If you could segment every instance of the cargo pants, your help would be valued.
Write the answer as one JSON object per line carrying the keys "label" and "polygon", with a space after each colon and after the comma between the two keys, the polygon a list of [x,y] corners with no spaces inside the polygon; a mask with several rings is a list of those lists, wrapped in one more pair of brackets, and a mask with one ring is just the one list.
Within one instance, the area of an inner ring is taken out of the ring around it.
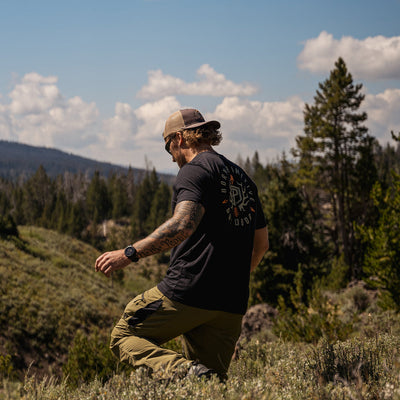
{"label": "cargo pants", "polygon": [[[219,311],[206,310],[189,306],[171,300],[162,294],[158,288],[155,287],[135,297],[126,307],[124,313],[112,332],[110,347],[114,354],[122,361],[130,363],[133,367],[146,366],[151,368],[153,372],[162,371],[165,376],[170,376],[180,367],[189,367],[192,361],[197,361],[216,371],[221,379],[226,379],[229,366],[241,328],[242,315]],[[161,345],[182,334],[184,355],[162,347]]]}

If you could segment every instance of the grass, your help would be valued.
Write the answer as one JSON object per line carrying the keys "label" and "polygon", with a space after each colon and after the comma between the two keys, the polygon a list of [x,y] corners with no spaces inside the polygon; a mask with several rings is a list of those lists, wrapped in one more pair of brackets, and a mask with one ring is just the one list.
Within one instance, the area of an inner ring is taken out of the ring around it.
{"label": "grass", "polygon": [[[316,299],[312,306],[295,314],[280,315],[282,325],[276,324],[274,334],[269,331],[261,332],[249,342],[243,343],[238,359],[232,362],[227,383],[222,384],[214,380],[204,381],[192,377],[167,383],[152,380],[144,369],[134,370],[119,365],[108,349],[109,333],[125,304],[137,293],[154,285],[166,268],[153,260],[142,260],[140,265],[124,270],[124,280],[110,280],[93,271],[94,262],[99,254],[93,247],[61,234],[36,227],[19,227],[20,239],[0,240],[0,400],[76,399],[107,400],[140,399],[163,399],[262,400],[279,399],[286,400],[387,399],[400,400],[400,316],[392,311],[381,311],[370,293],[359,287],[339,293],[328,293]],[[315,340],[315,320],[322,332],[337,332],[332,327],[346,327],[343,335]],[[167,345],[178,350],[177,341]],[[276,330],[279,326],[287,332]]]}
{"label": "grass", "polygon": [[[80,331],[90,339],[96,331],[106,348],[110,331],[116,320],[121,315],[126,302],[141,290],[138,286],[125,287],[94,271],[94,262],[99,255],[98,251],[89,245],[65,235],[38,227],[19,227],[19,238],[0,239],[0,355],[7,357],[14,373],[21,378],[28,367],[34,373],[39,375],[52,373],[61,377],[63,367],[67,361],[75,337]],[[155,283],[141,276],[138,269],[128,268],[126,274],[128,282],[139,282],[150,286]]]}
{"label": "grass", "polygon": [[239,360],[232,362],[228,381],[224,384],[214,380],[206,381],[193,377],[182,379],[168,383],[152,380],[143,369],[115,375],[104,383],[96,379],[72,389],[68,384],[68,380],[57,381],[53,378],[39,380],[32,376],[19,383],[6,380],[0,393],[0,399],[50,400],[61,399],[75,400],[86,399],[122,400],[126,399],[149,400],[181,399],[244,400],[280,399],[284,400],[351,399],[400,399],[400,353],[400,337],[383,335],[378,338],[364,341],[352,339],[329,346],[323,341],[315,345],[285,342],[279,339],[275,342],[261,343],[256,340],[250,341],[243,350]]}

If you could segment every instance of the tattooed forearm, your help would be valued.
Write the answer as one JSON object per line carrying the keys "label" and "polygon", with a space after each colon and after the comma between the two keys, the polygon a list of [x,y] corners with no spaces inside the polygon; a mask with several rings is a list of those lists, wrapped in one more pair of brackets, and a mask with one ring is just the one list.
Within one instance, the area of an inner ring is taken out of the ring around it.
{"label": "tattooed forearm", "polygon": [[146,238],[134,244],[140,258],[163,252],[176,246],[182,242],[192,234],[197,228],[205,212],[204,208],[201,204],[189,201],[183,201],[177,204],[173,217],[168,220]]}

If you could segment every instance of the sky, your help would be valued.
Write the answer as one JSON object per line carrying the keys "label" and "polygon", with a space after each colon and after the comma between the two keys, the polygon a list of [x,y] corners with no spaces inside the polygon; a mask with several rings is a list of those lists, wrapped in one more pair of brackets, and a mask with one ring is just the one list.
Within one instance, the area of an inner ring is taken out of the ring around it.
{"label": "sky", "polygon": [[365,99],[361,108],[368,113],[368,132],[383,144],[390,142],[390,131],[400,132],[400,0],[290,0],[132,0],[126,1],[78,0],[61,1],[51,0],[0,0],[0,139],[57,149],[101,161],[140,168],[153,167],[159,172],[175,173],[178,169],[164,149],[162,134],[166,118],[178,109],[197,107],[206,118],[221,121],[223,140],[216,150],[233,159],[252,157],[257,150],[262,163],[272,162],[295,146],[295,138],[303,133],[303,111],[306,103],[312,104],[319,83],[328,78],[336,60],[340,57],[344,59],[355,83],[362,83]]}

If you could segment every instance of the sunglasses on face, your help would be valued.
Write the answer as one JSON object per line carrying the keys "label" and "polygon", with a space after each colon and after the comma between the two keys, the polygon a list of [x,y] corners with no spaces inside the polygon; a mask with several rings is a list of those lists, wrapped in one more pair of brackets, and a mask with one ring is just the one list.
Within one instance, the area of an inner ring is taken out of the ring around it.
{"label": "sunglasses on face", "polygon": [[168,139],[165,145],[165,149],[171,156],[172,154],[170,150],[170,145],[172,140],[176,135],[176,133],[170,135],[169,134]]}

